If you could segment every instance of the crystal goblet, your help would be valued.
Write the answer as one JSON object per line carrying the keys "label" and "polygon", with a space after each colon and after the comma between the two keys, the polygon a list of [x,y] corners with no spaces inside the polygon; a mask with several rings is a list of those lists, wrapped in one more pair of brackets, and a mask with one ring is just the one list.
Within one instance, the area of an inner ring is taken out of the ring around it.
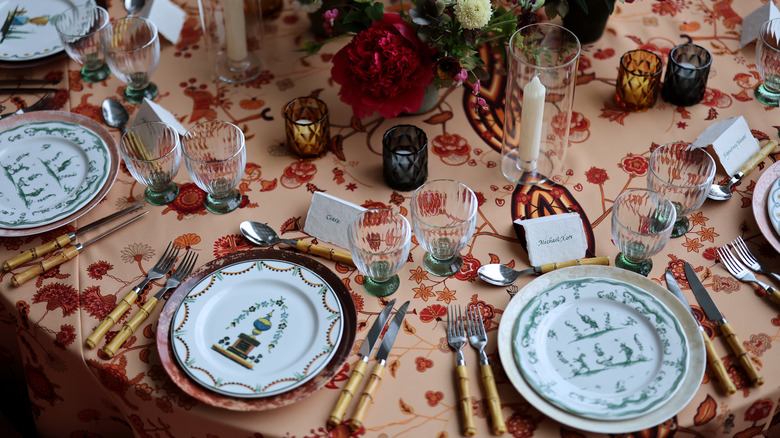
{"label": "crystal goblet", "polygon": [[134,126],[125,132],[120,141],[120,149],[124,160],[132,176],[139,182],[148,187],[145,191],[145,198],[151,205],[165,205],[175,200],[179,192],[179,187],[173,180],[181,164],[181,149],[179,135],[175,128],[162,122],[146,122]]}
{"label": "crystal goblet", "polygon": [[475,193],[463,183],[453,180],[441,179],[427,182],[415,191],[411,199],[412,222],[415,236],[426,252],[422,263],[427,271],[438,276],[449,276],[459,271],[463,261],[459,252],[469,241],[475,229],[478,203]]}
{"label": "crystal goblet", "polygon": [[615,260],[615,265],[620,268],[627,269],[645,276],[649,274],[653,265],[651,257],[659,252],[669,240],[676,217],[676,210],[672,202],[661,194],[647,189],[626,190],[614,201],[612,215],[612,239],[620,251]]}
{"label": "crystal goblet", "polygon": [[54,16],[52,21],[63,44],[65,50],[71,59],[83,65],[80,74],[81,78],[88,82],[100,82],[107,78],[111,72],[108,66],[104,60],[98,33],[109,23],[110,19],[108,12],[103,8],[88,3],[83,5],[74,7]]}
{"label": "crystal goblet", "polygon": [[351,254],[357,268],[363,275],[363,287],[370,294],[377,297],[382,297],[390,295],[396,291],[400,283],[397,273],[407,260],[410,251],[411,241],[411,227],[407,219],[399,213],[388,209],[369,209],[358,214],[348,225],[348,235]]}
{"label": "crystal goblet", "polygon": [[677,220],[673,228],[671,237],[675,238],[683,235],[689,230],[690,226],[687,215],[702,205],[712,184],[716,170],[715,160],[702,148],[693,148],[690,144],[682,142],[674,142],[661,145],[652,152],[649,163],[648,180],[648,189],[661,193],[671,201],[677,210]]}
{"label": "crystal goblet", "polygon": [[232,211],[240,205],[242,197],[241,193],[235,188],[240,181],[246,165],[246,155],[245,138],[241,129],[232,123],[216,120],[198,123],[185,133],[182,144],[182,150],[187,168],[196,185],[208,193],[204,202],[206,209],[213,213],[222,214]]}
{"label": "crystal goblet", "polygon": [[158,87],[148,79],[156,68],[160,57],[160,44],[157,28],[154,23],[146,19],[138,17],[126,17],[112,21],[100,31],[100,39],[107,62],[112,72],[124,82],[128,84],[124,92],[124,97],[131,103],[141,103],[144,98],[152,99],[158,95]]}
{"label": "crystal goblet", "polygon": [[780,17],[763,23],[759,31],[756,46],[756,63],[758,71],[764,81],[754,89],[754,93],[757,99],[766,106],[776,106],[780,105]]}

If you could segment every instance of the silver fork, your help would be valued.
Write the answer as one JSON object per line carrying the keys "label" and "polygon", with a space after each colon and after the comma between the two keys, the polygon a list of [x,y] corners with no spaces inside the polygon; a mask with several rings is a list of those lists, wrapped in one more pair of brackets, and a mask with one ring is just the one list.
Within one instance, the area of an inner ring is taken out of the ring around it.
{"label": "silver fork", "polygon": [[460,306],[454,306],[450,305],[447,314],[447,340],[450,347],[456,350],[456,369],[458,377],[459,405],[461,413],[462,429],[463,436],[472,436],[476,434],[476,429],[474,421],[470,392],[468,373],[462,349],[467,343],[467,341],[462,314]]}
{"label": "silver fork", "polygon": [[109,357],[113,357],[116,352],[149,315],[156,305],[166,292],[177,287],[191,273],[197,259],[198,255],[190,250],[188,250],[176,269],[166,282],[165,286],[144,304],[132,317],[129,321],[125,323],[121,330],[108,345],[102,351]]}
{"label": "silver fork", "polygon": [[177,257],[181,247],[173,242],[169,242],[168,246],[158,261],[148,273],[145,279],[126,294],[109,315],[104,318],[98,326],[86,340],[85,343],[89,348],[94,348],[95,346],[105,334],[131,307],[137,299],[139,294],[151,280],[159,279],[167,274],[171,269]]}
{"label": "silver fork", "polygon": [[773,287],[758,280],[753,273],[748,270],[747,267],[738,261],[730,251],[725,247],[719,247],[717,251],[722,262],[729,272],[735,277],[741,281],[755,283],[767,292],[771,300],[780,305],[780,293]]}
{"label": "silver fork", "polygon": [[750,251],[741,236],[739,236],[731,242],[731,246],[736,252],[742,262],[755,272],[773,276],[775,279],[780,280],[780,275],[765,269]]}
{"label": "silver fork", "polygon": [[484,349],[487,344],[487,336],[481,316],[481,308],[477,304],[476,311],[474,306],[467,308],[466,328],[467,328],[469,342],[473,348],[477,349],[480,359],[481,377],[485,392],[487,393],[488,408],[491,416],[493,431],[494,435],[503,435],[507,430],[501,410],[501,405],[496,386],[492,368]]}
{"label": "silver fork", "polygon": [[51,93],[47,93],[40,99],[28,107],[22,108],[14,112],[4,114],[0,115],[0,120],[11,116],[39,110],[45,110],[53,108],[55,102],[54,98]]}

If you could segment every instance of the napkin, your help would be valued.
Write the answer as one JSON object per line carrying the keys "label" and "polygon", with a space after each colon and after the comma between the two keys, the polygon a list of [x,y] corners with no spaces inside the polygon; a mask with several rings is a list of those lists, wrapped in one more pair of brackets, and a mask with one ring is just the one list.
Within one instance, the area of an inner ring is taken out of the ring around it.
{"label": "napkin", "polygon": [[565,213],[523,220],[518,219],[514,222],[523,227],[525,235],[530,264],[534,267],[549,263],[562,262],[585,257],[587,248],[587,240],[580,215],[576,213]]}

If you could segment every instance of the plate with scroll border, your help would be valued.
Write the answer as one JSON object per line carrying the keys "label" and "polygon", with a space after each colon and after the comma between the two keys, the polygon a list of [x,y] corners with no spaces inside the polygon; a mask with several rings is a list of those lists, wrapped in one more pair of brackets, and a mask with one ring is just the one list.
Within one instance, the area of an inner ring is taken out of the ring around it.
{"label": "plate with scroll border", "polygon": [[759,229],[770,245],[780,254],[780,238],[770,222],[768,214],[768,198],[770,189],[780,177],[780,161],[765,169],[754,186],[752,201],[752,208],[753,214]]}

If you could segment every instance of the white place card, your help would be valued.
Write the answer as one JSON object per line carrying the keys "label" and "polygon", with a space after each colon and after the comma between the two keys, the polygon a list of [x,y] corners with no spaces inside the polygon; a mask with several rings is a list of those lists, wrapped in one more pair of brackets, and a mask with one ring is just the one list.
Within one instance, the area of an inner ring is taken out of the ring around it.
{"label": "white place card", "polygon": [[177,43],[186,18],[186,12],[178,6],[169,0],[153,0],[148,12],[147,18],[157,26],[159,34],[161,35],[173,44]]}
{"label": "white place card", "polygon": [[344,248],[349,249],[349,243],[347,229],[349,224],[358,214],[366,209],[358,205],[343,200],[323,192],[314,192],[305,222],[303,231],[309,235]]}
{"label": "white place card", "polygon": [[728,175],[733,176],[739,169],[743,165],[761,149],[758,140],[753,136],[747,123],[743,116],[739,116],[723,120],[713,124],[697,137],[692,146],[699,148],[705,148],[711,145],[721,164]]}
{"label": "white place card", "polygon": [[144,99],[134,121],[133,126],[137,124],[149,122],[162,122],[174,127],[180,135],[184,135],[187,130],[175,117],[173,114],[160,105],[146,98]]}
{"label": "white place card", "polygon": [[757,39],[760,28],[763,23],[771,19],[780,18],[780,11],[771,0],[758,8],[742,20],[742,28],[739,47],[740,49]]}
{"label": "white place card", "polygon": [[519,219],[514,222],[523,227],[530,264],[534,267],[549,263],[562,262],[585,257],[587,249],[587,240],[580,215],[575,213],[565,213],[524,220]]}

